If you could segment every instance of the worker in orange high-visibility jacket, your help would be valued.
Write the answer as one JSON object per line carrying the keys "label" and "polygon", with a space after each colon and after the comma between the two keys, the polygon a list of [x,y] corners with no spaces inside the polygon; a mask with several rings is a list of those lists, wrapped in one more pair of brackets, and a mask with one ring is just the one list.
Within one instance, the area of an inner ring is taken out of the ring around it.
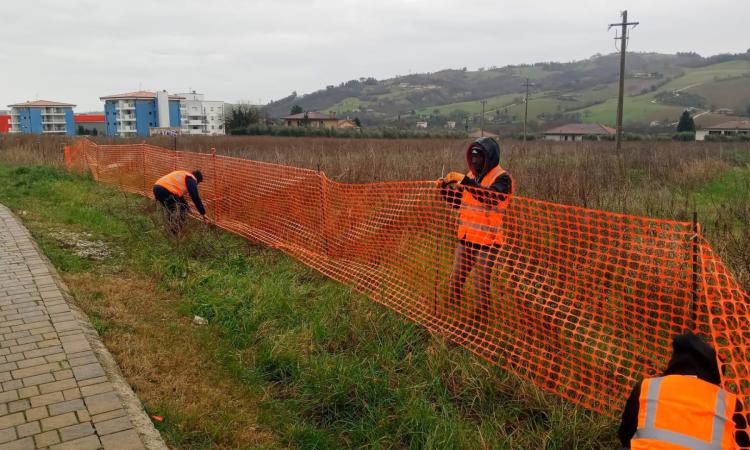
{"label": "worker in orange high-visibility jacket", "polygon": [[461,297],[465,282],[472,270],[476,271],[478,288],[478,300],[472,317],[473,325],[486,324],[489,320],[491,297],[491,276],[504,242],[503,217],[515,188],[512,176],[499,165],[500,149],[499,144],[492,138],[484,137],[476,140],[467,148],[466,157],[469,169],[466,175],[454,171],[439,181],[442,193],[452,206],[459,209],[457,236],[459,242],[457,246],[449,286],[449,301],[453,314],[461,315],[469,309],[467,304],[470,300]]}
{"label": "worker in orange high-visibility jacket", "polygon": [[635,450],[672,450],[679,449],[724,450],[734,449],[735,445],[745,447],[750,445],[747,432],[747,423],[741,413],[742,406],[737,396],[722,389],[720,375],[715,350],[695,334],[688,332],[674,337],[672,358],[662,376],[643,380],[635,386],[625,406],[618,435],[623,446]]}
{"label": "worker in orange high-visibility jacket", "polygon": [[153,192],[155,199],[161,203],[166,210],[167,214],[168,227],[172,233],[177,234],[184,225],[186,213],[190,210],[184,195],[188,192],[192,200],[201,216],[205,216],[205,210],[198,192],[198,185],[204,179],[200,170],[195,170],[191,172],[183,170],[176,170],[158,179],[153,187]]}

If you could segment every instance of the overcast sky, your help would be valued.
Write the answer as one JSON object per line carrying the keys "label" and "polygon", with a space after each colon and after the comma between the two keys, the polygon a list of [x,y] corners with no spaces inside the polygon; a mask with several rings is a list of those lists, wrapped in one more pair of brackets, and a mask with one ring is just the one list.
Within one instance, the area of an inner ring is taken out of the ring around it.
{"label": "overcast sky", "polygon": [[101,110],[100,96],[138,90],[167,90],[174,93],[195,89],[211,100],[265,102],[288,95],[295,90],[301,94],[354,78],[373,76],[380,79],[411,73],[463,67],[474,68],[543,61],[568,61],[614,51],[613,31],[607,31],[607,24],[619,20],[619,10],[627,8],[631,19],[641,22],[632,35],[629,50],[666,52],[695,51],[705,56],[725,52],[745,52],[750,46],[747,24],[750,13],[750,0],[620,0],[546,0],[524,1],[490,0],[155,0],[3,0],[0,9],[0,34],[4,37],[0,54],[0,106],[38,98],[75,103],[78,111]]}

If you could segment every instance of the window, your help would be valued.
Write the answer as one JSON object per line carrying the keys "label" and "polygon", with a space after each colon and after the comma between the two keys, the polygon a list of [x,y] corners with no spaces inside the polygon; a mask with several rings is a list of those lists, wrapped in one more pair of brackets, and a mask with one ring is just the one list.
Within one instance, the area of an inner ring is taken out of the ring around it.
{"label": "window", "polygon": [[213,112],[214,111],[214,107],[210,107],[210,111]]}

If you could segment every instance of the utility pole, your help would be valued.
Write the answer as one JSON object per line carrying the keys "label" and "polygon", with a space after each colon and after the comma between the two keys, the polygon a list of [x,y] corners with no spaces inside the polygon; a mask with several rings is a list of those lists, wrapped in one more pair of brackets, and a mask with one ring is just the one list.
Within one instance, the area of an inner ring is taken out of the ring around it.
{"label": "utility pole", "polygon": [[485,107],[487,101],[485,100],[481,100],[482,108],[481,124],[480,133],[480,137],[484,137],[484,133]]}
{"label": "utility pole", "polygon": [[627,43],[628,41],[628,26],[637,26],[640,22],[627,22],[627,10],[621,12],[622,22],[609,25],[608,30],[614,27],[621,27],[621,33],[619,37],[615,36],[615,40],[620,40],[620,49],[621,53],[620,60],[620,69],[619,90],[618,98],[617,121],[616,146],[617,151],[621,150],[622,132],[623,108],[624,94],[625,63]]}
{"label": "utility pole", "polygon": [[524,85],[526,89],[525,96],[525,107],[524,122],[523,141],[525,142],[527,139],[527,128],[528,110],[529,94],[529,90],[530,86],[534,86],[534,83],[529,83],[528,77]]}

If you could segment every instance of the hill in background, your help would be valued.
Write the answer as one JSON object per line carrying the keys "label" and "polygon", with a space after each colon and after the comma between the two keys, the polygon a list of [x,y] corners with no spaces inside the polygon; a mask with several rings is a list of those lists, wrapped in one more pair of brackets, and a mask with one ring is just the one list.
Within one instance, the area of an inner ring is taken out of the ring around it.
{"label": "hill in background", "polygon": [[[525,83],[527,77],[533,84],[529,104],[529,118],[532,129],[541,129],[567,122],[587,122],[614,125],[615,118],[619,64],[619,54],[596,55],[586,60],[564,63],[550,62],[514,66],[481,68],[477,70],[450,69],[432,73],[414,74],[383,80],[362,78],[328,86],[315,92],[300,96],[295,93],[268,105],[268,113],[274,117],[288,115],[293,106],[298,105],[306,111],[335,111],[339,117],[359,117],[365,125],[391,125],[411,128],[419,121],[427,121],[430,127],[441,127],[451,120],[458,126],[476,127],[481,121],[481,100],[485,100],[485,126],[489,129],[508,130],[517,129],[523,122]],[[684,109],[690,109],[699,125],[708,125],[750,115],[750,52],[742,54],[728,54],[704,57],[694,53],[663,54],[653,53],[631,53],[627,54],[626,77],[625,124],[632,129],[655,127],[668,128],[673,126]]]}

